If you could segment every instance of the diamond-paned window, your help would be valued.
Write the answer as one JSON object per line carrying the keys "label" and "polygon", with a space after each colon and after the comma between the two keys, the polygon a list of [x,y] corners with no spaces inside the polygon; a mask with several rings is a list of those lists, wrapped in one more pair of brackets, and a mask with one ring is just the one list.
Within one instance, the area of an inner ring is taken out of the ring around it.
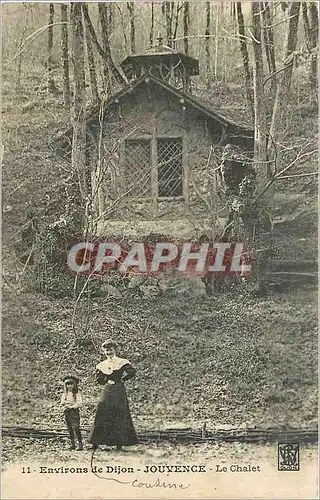
{"label": "diamond-paned window", "polygon": [[124,174],[125,194],[130,197],[145,198],[175,198],[183,196],[183,150],[181,138],[155,138],[153,139],[134,139],[126,140],[125,145],[125,167]]}
{"label": "diamond-paned window", "polygon": [[181,137],[177,139],[158,139],[157,144],[158,179],[158,197],[177,197],[182,196],[183,192],[182,173],[182,142]]}
{"label": "diamond-paned window", "polygon": [[125,191],[128,196],[135,197],[151,197],[151,140],[126,140],[125,145]]}

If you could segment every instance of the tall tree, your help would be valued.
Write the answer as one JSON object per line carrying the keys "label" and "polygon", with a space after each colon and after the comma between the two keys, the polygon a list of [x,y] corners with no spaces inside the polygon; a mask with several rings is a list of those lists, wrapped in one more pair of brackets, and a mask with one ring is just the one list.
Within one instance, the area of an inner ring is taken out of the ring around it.
{"label": "tall tree", "polygon": [[262,16],[263,22],[263,27],[264,43],[266,56],[269,72],[271,76],[271,94],[274,99],[276,88],[276,63],[274,45],[274,39],[270,6],[270,2],[263,2]]}
{"label": "tall tree", "polygon": [[179,14],[183,6],[183,4],[178,1],[176,2],[166,2],[168,1],[162,3],[162,12],[164,16],[165,21],[166,33],[167,45],[170,47],[174,47],[176,41],[177,33],[179,22]]}
{"label": "tall tree", "polygon": [[[124,83],[124,78],[116,67],[113,61],[111,53],[110,42],[110,36],[113,24],[112,5],[105,3],[99,3],[98,6],[99,16],[101,28],[102,38],[102,50],[103,62],[104,74],[105,92],[109,94],[111,87],[113,83]],[[93,41],[97,41],[97,37],[93,37]],[[90,17],[87,13],[86,18]]]}
{"label": "tall tree", "polygon": [[127,8],[129,13],[130,27],[130,46],[131,54],[134,54],[136,51],[136,47],[135,28],[135,7],[134,2],[127,2]]}
{"label": "tall tree", "polygon": [[127,82],[123,74],[118,70],[113,61],[109,41],[109,34],[111,27],[112,20],[111,15],[108,10],[106,4],[102,3],[98,3],[100,21],[102,33],[102,47],[100,44],[95,30],[90,17],[87,5],[84,2],[83,7],[83,11],[86,22],[86,26],[90,33],[92,41],[103,61],[104,81],[104,93],[108,95],[113,80],[118,83],[125,83]]}
{"label": "tall tree", "polygon": [[48,84],[47,88],[49,93],[51,93],[55,92],[56,88],[53,76],[53,59],[52,55],[53,45],[53,34],[54,12],[54,4],[50,2],[49,7],[48,32],[48,49],[47,66]]}
{"label": "tall tree", "polygon": [[207,87],[210,88],[211,80],[211,64],[210,43],[210,35],[211,13],[211,8],[210,1],[206,1],[206,19],[205,38],[206,70],[206,75]]}
{"label": "tall tree", "polygon": [[[253,54],[253,78],[254,100],[254,156],[253,161],[256,172],[256,180],[258,189],[261,193],[270,180],[270,173],[267,160],[267,141],[266,118],[266,107],[264,91],[264,75],[261,24],[262,18],[261,14],[263,7],[262,2],[251,2],[251,19]],[[272,245],[271,238],[271,227],[269,233],[264,226],[265,213],[269,211],[272,201],[272,197],[264,200],[264,208],[261,203],[260,212],[256,212],[254,225],[249,223],[245,231],[247,233],[246,238],[251,246],[258,250],[255,258],[257,282],[258,289],[264,290],[264,282],[268,269],[268,255]]]}
{"label": "tall tree", "polygon": [[185,1],[183,5],[184,8],[183,13],[183,23],[184,43],[184,50],[187,55],[189,52],[189,41],[188,39],[189,35],[190,15],[190,5],[189,1]]}
{"label": "tall tree", "polygon": [[73,137],[72,148],[72,165],[73,171],[77,174],[80,192],[84,203],[88,197],[86,165],[86,121],[85,117],[86,103],[85,80],[84,42],[84,33],[82,19],[82,8],[81,3],[75,2],[72,7],[71,18],[73,40],[72,49],[72,57],[74,81]]}
{"label": "tall tree", "polygon": [[309,5],[307,2],[302,2],[302,13],[304,29],[306,41],[306,43],[308,51],[311,51],[311,30],[310,23],[308,15]]}
{"label": "tall tree", "polygon": [[173,45],[171,46],[175,47],[176,45],[176,41],[179,24],[179,14],[183,6],[183,4],[178,1],[174,4],[176,5],[176,10],[175,14],[173,11],[174,22],[175,20],[172,37]]}
{"label": "tall tree", "polygon": [[215,48],[214,67],[214,76],[216,77],[218,73],[218,57],[219,39],[218,33],[219,29],[220,7],[220,6],[219,2],[216,2],[215,7]]}
{"label": "tall tree", "polygon": [[318,82],[318,50],[317,50],[319,39],[319,20],[318,7],[317,2],[309,2],[310,22],[310,29],[311,49],[312,53],[311,54],[310,79],[311,87],[316,90]]}
{"label": "tall tree", "polygon": [[104,3],[99,3],[98,6],[99,14],[99,18],[101,26],[102,42],[103,51],[107,55],[103,59],[103,68],[104,76],[105,91],[108,95],[111,89],[112,83],[112,72],[109,64],[108,63],[108,57],[111,52],[109,40],[110,32],[110,6]]}
{"label": "tall tree", "polygon": [[62,61],[63,91],[63,97],[65,106],[68,108],[70,107],[70,88],[69,65],[69,53],[68,30],[68,4],[61,4],[61,57]]}
{"label": "tall tree", "polygon": [[253,77],[254,99],[254,160],[256,167],[258,183],[264,186],[268,180],[266,162],[267,159],[266,154],[267,139],[266,128],[266,115],[264,93],[264,82],[263,61],[261,29],[261,12],[262,6],[261,2],[251,2],[251,9],[252,38],[253,48]]}
{"label": "tall tree", "polygon": [[155,22],[154,13],[154,2],[151,2],[151,23],[149,37],[150,46],[153,46],[154,44],[154,20]]}
{"label": "tall tree", "polygon": [[300,6],[300,2],[291,2],[289,8],[288,30],[284,49],[283,66],[282,70],[279,74],[276,96],[273,107],[272,118],[270,128],[270,137],[271,139],[268,144],[269,158],[272,154],[272,148],[278,141],[284,126],[283,120],[285,111],[288,103],[288,99],[291,85],[292,74],[294,65],[294,53],[296,49],[299,18]]}
{"label": "tall tree", "polygon": [[162,4],[162,11],[164,15],[165,19],[166,35],[166,42],[169,47],[173,47],[173,31],[172,27],[173,17],[174,2],[167,2],[167,1]]}
{"label": "tall tree", "polygon": [[245,81],[245,85],[246,97],[249,108],[253,117],[254,115],[253,91],[252,89],[252,73],[250,69],[249,62],[249,57],[246,38],[245,33],[244,16],[243,15],[241,2],[237,2],[236,6],[237,12],[237,16],[238,28],[240,43],[240,47],[242,58],[244,71]]}
{"label": "tall tree", "polygon": [[98,87],[96,73],[96,68],[94,56],[90,31],[88,28],[85,16],[83,14],[83,22],[85,38],[86,43],[86,47],[87,63],[90,81],[91,95],[93,102],[97,102],[99,99]]}

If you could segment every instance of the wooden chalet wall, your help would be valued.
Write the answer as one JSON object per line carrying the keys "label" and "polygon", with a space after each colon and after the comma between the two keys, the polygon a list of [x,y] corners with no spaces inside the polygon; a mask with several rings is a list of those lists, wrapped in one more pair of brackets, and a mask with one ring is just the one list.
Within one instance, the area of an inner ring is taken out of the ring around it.
{"label": "wooden chalet wall", "polygon": [[[218,144],[222,136],[222,127],[220,123],[205,117],[203,113],[187,105],[177,96],[173,95],[150,82],[142,84],[109,108],[101,123],[97,119],[90,127],[90,135],[92,142],[90,149],[90,161],[93,183],[100,151],[101,166],[105,173],[99,192],[100,204],[96,211],[100,213],[115,202],[114,209],[108,212],[107,220],[142,220],[149,221],[163,219],[174,220],[187,218],[197,225],[197,221],[212,216],[208,212],[208,207],[204,200],[207,191],[206,180],[206,171],[211,147]],[[124,140],[131,139],[151,138],[155,136],[165,138],[183,136],[184,159],[183,163],[186,199],[158,201],[152,200],[134,199],[134,193],[129,197],[124,196],[123,176]],[[222,196],[217,190],[213,197],[214,210],[222,210]],[[220,212],[220,218],[225,215]]]}

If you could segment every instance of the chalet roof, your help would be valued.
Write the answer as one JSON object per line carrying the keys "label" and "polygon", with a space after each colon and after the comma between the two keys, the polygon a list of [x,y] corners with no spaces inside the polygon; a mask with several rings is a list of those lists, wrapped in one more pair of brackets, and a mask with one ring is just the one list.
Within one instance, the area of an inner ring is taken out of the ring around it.
{"label": "chalet roof", "polygon": [[[247,126],[240,125],[225,115],[201,103],[199,99],[174,87],[163,80],[157,78],[149,73],[145,73],[144,75],[123,87],[120,91],[112,95],[105,103],[104,111],[107,111],[114,104],[118,102],[127,95],[131,93],[138,87],[144,83],[152,82],[155,85],[163,89],[167,92],[181,99],[183,104],[197,110],[207,118],[212,121],[220,123],[227,131],[239,134],[249,139],[253,139],[254,135],[254,130]],[[89,126],[95,122],[100,114],[101,104],[98,104],[91,109],[87,116],[87,126]],[[60,134],[58,138],[53,142],[67,142],[69,145],[73,130],[71,126],[68,130]]]}
{"label": "chalet roof", "polygon": [[154,45],[148,48],[143,52],[133,54],[132,56],[138,56],[150,54],[159,54],[161,55],[169,53],[179,53],[175,49],[169,46],[165,45],[161,43],[162,44]]}
{"label": "chalet roof", "polygon": [[163,61],[171,62],[175,65],[180,62],[186,66],[190,75],[193,76],[199,74],[199,64],[198,60],[184,53],[178,51],[166,45],[161,44],[159,45],[153,46],[140,53],[136,53],[126,57],[126,59],[121,63],[121,67],[126,73],[127,67],[145,64],[150,66],[156,64],[162,60]]}

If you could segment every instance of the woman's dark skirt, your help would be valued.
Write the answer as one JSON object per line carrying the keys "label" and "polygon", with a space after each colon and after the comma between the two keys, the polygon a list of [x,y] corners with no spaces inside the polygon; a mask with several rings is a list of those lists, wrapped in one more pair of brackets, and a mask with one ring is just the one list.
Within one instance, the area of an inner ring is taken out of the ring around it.
{"label": "woman's dark skirt", "polygon": [[94,423],[89,434],[89,442],[94,445],[133,445],[138,443],[137,436],[133,425],[126,393],[125,388],[123,383],[119,382],[112,385],[107,383],[104,387],[98,403]]}

